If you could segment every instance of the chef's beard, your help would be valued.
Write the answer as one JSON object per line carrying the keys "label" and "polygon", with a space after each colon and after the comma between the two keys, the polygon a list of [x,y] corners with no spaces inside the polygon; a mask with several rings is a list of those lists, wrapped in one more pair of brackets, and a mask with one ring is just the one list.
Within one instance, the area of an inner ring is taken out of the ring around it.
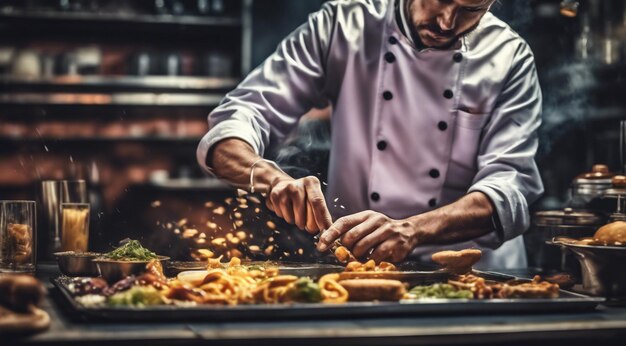
{"label": "chef's beard", "polygon": [[[476,29],[480,21],[473,26],[467,30],[459,34],[455,35],[455,33],[453,30],[449,31],[445,31],[441,29],[438,25],[434,23],[422,24],[417,25],[413,24],[412,30],[413,32],[413,36],[418,39],[420,45],[426,48],[447,49],[455,45],[459,40],[459,39],[472,31]],[[436,35],[442,38],[447,38],[447,40],[443,41],[439,44],[434,45],[430,45],[425,42],[420,34],[423,32]]]}

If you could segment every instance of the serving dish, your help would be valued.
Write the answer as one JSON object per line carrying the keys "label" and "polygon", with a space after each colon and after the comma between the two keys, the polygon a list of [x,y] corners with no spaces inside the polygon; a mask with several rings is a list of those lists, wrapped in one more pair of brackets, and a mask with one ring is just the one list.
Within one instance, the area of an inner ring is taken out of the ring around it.
{"label": "serving dish", "polygon": [[67,251],[63,252],[57,252],[53,254],[57,260],[60,271],[64,274],[71,277],[90,276],[97,276],[99,273],[96,265],[92,260],[102,255],[100,253],[92,252],[82,252]]}
{"label": "serving dish", "polygon": [[[53,280],[57,295],[69,308],[71,312],[70,316],[83,320],[170,321],[191,320],[214,321],[228,321],[253,320],[257,321],[323,318],[348,318],[417,315],[445,315],[507,313],[526,313],[580,311],[593,311],[599,303],[604,302],[603,298],[593,297],[561,290],[557,298],[545,299],[494,299],[480,300],[462,299],[402,300],[398,302],[348,302],[341,304],[300,303],[236,305],[197,305],[191,306],[163,305],[139,307],[128,306],[110,307],[88,307],[76,300],[68,287],[71,278],[61,277]],[[425,272],[420,272],[414,278],[413,284],[439,282],[443,280],[441,273],[432,272],[430,276]],[[515,277],[497,273],[475,271],[472,273],[488,280],[503,282],[515,279],[522,280]],[[319,269],[301,269],[301,275],[314,277]]]}
{"label": "serving dish", "polygon": [[[98,273],[108,282],[112,283],[122,279],[128,276],[143,274],[146,270],[146,266],[151,260],[128,260],[124,259],[118,260],[99,257],[92,260],[96,265]],[[166,256],[156,256],[163,266],[170,258]]]}

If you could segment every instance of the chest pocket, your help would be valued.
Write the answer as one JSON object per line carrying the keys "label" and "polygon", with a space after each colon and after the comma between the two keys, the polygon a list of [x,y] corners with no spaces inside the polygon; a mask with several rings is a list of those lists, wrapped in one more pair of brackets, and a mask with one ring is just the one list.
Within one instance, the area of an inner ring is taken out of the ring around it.
{"label": "chest pocket", "polygon": [[488,119],[488,113],[470,113],[466,111],[457,110],[456,123],[454,130],[454,139],[451,150],[451,158],[447,180],[447,184],[449,187],[466,190],[470,185],[477,171],[477,159],[478,149],[480,142],[482,130]]}

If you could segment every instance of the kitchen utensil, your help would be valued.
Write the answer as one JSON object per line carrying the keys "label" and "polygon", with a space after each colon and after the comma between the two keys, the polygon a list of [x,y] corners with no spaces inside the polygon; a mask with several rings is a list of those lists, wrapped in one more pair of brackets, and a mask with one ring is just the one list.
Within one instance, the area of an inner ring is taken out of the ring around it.
{"label": "kitchen utensil", "polygon": [[76,277],[86,276],[87,277],[96,277],[99,273],[96,265],[92,260],[100,256],[100,253],[90,252],[83,252],[67,251],[65,252],[60,252],[54,253],[58,263],[60,271],[67,276]]}

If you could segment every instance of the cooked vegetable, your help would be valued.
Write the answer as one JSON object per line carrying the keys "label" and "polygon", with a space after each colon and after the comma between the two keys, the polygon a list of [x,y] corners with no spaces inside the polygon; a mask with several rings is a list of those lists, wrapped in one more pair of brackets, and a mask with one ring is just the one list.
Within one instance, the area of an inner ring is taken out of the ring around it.
{"label": "cooked vegetable", "polygon": [[460,290],[449,284],[441,283],[431,285],[427,286],[418,286],[414,287],[405,295],[405,299],[424,299],[428,298],[443,299],[471,299],[474,297],[472,292],[468,290]]}
{"label": "cooked vegetable", "polygon": [[165,304],[160,292],[151,286],[135,286],[126,291],[115,294],[107,299],[107,305],[112,306],[135,306],[140,307],[154,305],[160,305]]}
{"label": "cooked vegetable", "polygon": [[321,302],[322,298],[320,286],[307,277],[302,277],[293,283],[292,300],[300,302],[307,302],[312,303]]}
{"label": "cooked vegetable", "polygon": [[109,259],[117,260],[140,261],[148,261],[153,259],[157,259],[158,257],[155,253],[145,248],[141,245],[139,241],[135,240],[129,240],[128,242],[121,246],[106,254],[102,257]]}

